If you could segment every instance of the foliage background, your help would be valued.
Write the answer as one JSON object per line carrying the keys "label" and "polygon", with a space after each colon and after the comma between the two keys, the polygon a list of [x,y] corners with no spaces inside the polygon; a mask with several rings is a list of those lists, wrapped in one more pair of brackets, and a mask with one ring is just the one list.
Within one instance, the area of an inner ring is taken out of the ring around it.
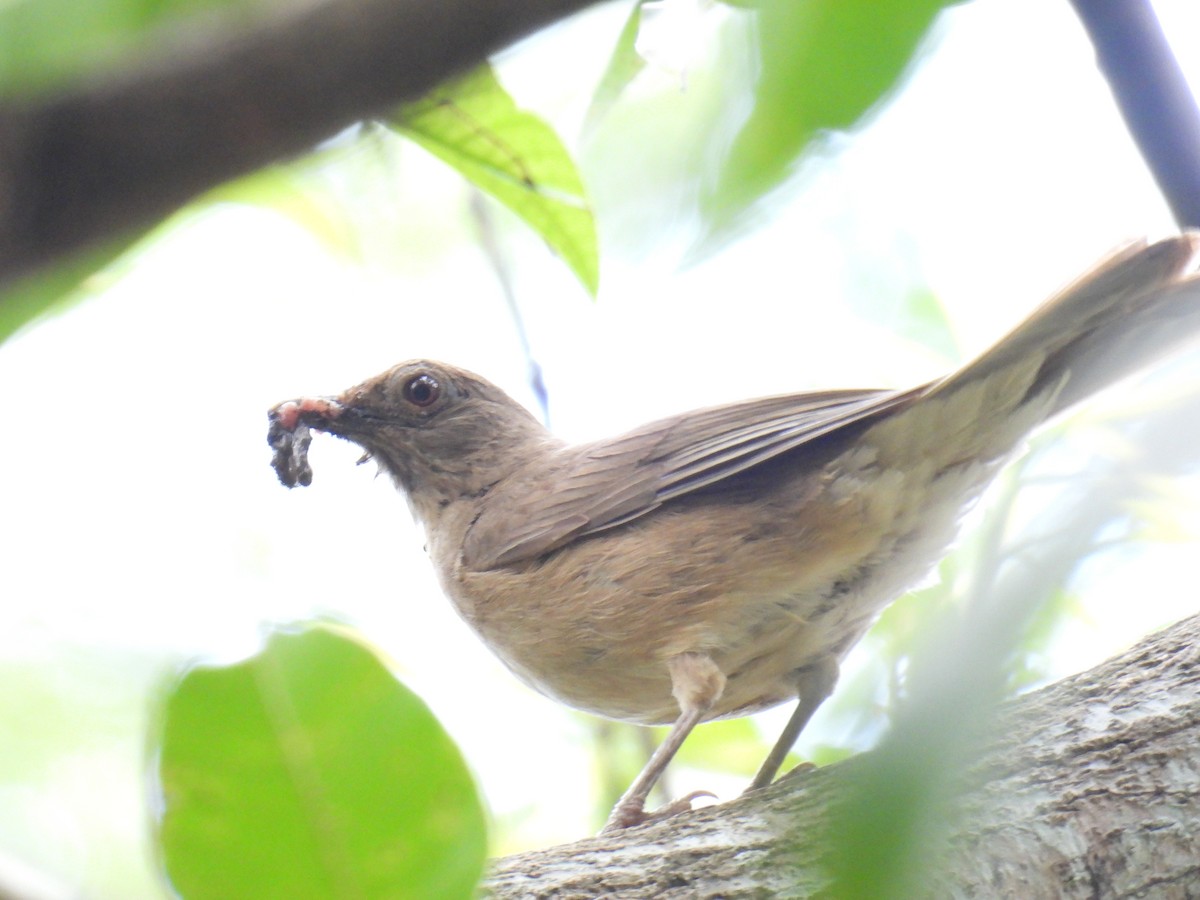
{"label": "foliage background", "polygon": [[[1123,127],[1067,5],[973,0],[940,16],[904,89],[854,133],[822,136],[784,186],[733,228],[712,211],[714,164],[752,108],[750,36],[729,8],[682,4],[647,25],[644,70],[601,120],[588,120],[589,104],[630,7],[602,6],[504,53],[496,68],[517,102],[550,120],[578,159],[599,225],[602,267],[596,300],[503,208],[478,202],[460,178],[420,149],[375,132],[341,134],[308,157],[243,180],[180,212],[87,286],[85,299],[0,345],[0,381],[6,388],[0,492],[0,591],[8,614],[1,637],[0,852],[97,896],[162,896],[150,846],[145,784],[153,750],[150,700],[174,665],[197,656],[234,661],[259,645],[262,623],[325,615],[351,623],[383,652],[457,739],[493,814],[492,853],[546,845],[590,832],[634,742],[603,729],[604,752],[595,752],[598,725],[523,690],[467,633],[439,596],[401,502],[348,445],[317,439],[312,489],[284,493],[267,467],[263,412],[284,397],[336,391],[409,356],[444,358],[485,374],[533,406],[526,358],[494,264],[477,241],[481,226],[491,233],[549,394],[552,425],[567,438],[590,438],[692,406],[799,388],[904,384],[935,375],[994,339],[1048,293],[1123,239],[1171,230],[1170,218]],[[1149,482],[1149,500],[1119,511],[1097,538],[1108,550],[1080,567],[1026,645],[1022,686],[1084,668],[1197,605],[1187,579],[1196,521],[1195,480]],[[1061,498],[1055,480],[1098,456],[1116,462],[1132,454],[1125,434],[1147,406],[1161,406],[1194,383],[1198,363],[1187,358],[1089,407],[1015,475],[1039,485],[1010,506],[1004,483],[992,497],[996,529],[977,528],[944,580],[954,588],[973,557],[1027,534]],[[827,760],[877,740],[922,612],[909,602],[892,608],[878,633],[853,656],[840,691],[801,740],[800,755]],[[783,710],[701,733],[671,791],[709,788],[731,797],[747,771],[787,715]],[[1200,28],[1190,3],[1155,4],[1195,84]]]}

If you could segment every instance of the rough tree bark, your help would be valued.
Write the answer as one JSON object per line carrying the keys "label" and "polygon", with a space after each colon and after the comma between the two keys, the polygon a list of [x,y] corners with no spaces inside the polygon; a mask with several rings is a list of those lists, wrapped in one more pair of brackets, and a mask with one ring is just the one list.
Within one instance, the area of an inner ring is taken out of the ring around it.
{"label": "rough tree bark", "polygon": [[[1089,671],[1000,706],[982,753],[971,765],[939,870],[931,870],[921,886],[930,897],[1111,898],[1200,898],[1200,619],[1198,615],[1140,642],[1133,649]],[[532,898],[637,897],[690,898],[805,897],[829,888],[820,836],[833,804],[871,758],[868,753],[841,764],[792,775],[761,794],[610,836],[497,860],[486,885],[492,897]]]}

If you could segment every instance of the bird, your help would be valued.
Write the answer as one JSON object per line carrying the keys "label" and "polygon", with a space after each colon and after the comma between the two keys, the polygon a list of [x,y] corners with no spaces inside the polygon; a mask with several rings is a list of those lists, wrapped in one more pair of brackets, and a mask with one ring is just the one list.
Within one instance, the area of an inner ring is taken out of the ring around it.
{"label": "bird", "polygon": [[648,812],[646,798],[689,733],[702,721],[744,716],[790,701],[795,711],[747,790],[771,784],[804,726],[836,686],[839,665],[885,607],[928,575],[955,538],[963,514],[1034,429],[1073,405],[1178,348],[1200,330],[1200,278],[1194,272],[1200,233],[1189,232],[1154,242],[1130,242],[1058,293],[992,347],[951,374],[909,389],[826,390],[743,400],[663,418],[616,436],[573,445],[558,438],[501,389],[478,375],[432,359],[406,361],[335,396],[289,399],[269,411],[268,437],[278,478],[288,487],[312,483],[307,453],[313,429],[356,443],[391,476],[426,535],[426,549],[443,591],[464,621],[520,680],[554,700],[596,716],[671,729],[609,816],[608,832],[689,810],[695,794]]}

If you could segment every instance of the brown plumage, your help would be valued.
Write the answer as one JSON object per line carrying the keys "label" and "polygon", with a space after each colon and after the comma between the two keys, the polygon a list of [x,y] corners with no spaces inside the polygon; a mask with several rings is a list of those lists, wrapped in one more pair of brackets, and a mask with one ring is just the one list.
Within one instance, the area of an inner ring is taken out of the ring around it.
{"label": "brown plumage", "polygon": [[407,362],[334,398],[288,401],[271,412],[271,439],[281,480],[306,483],[308,427],[324,430],[361,444],[393,476],[427,534],[428,549],[444,590],[465,620],[521,679],[551,697],[596,714],[646,724],[674,722],[673,732],[613,812],[610,828],[645,820],[644,797],[696,722],[745,714],[799,697],[796,713],[751,787],[769,783],[805,722],[833,688],[838,664],[883,607],[925,574],[950,544],[961,514],[1030,431],[1049,417],[1167,352],[1200,329],[1200,280],[1188,274],[1200,237],[1189,235],[1125,248],[1056,296],[989,351],[950,376],[907,391],[855,390],[789,395],[741,402],[666,418],[613,438],[570,446],[556,439],[507,395],[478,376],[431,360]]}

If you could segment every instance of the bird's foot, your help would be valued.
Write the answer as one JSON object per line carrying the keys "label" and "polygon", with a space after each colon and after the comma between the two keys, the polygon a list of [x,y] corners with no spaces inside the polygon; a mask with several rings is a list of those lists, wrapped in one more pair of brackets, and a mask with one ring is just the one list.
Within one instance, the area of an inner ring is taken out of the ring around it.
{"label": "bird's foot", "polygon": [[619,803],[614,809],[600,834],[612,834],[629,827],[660,821],[693,809],[692,802],[701,797],[717,797],[712,792],[702,790],[691,793],[651,812],[645,811],[643,803]]}

